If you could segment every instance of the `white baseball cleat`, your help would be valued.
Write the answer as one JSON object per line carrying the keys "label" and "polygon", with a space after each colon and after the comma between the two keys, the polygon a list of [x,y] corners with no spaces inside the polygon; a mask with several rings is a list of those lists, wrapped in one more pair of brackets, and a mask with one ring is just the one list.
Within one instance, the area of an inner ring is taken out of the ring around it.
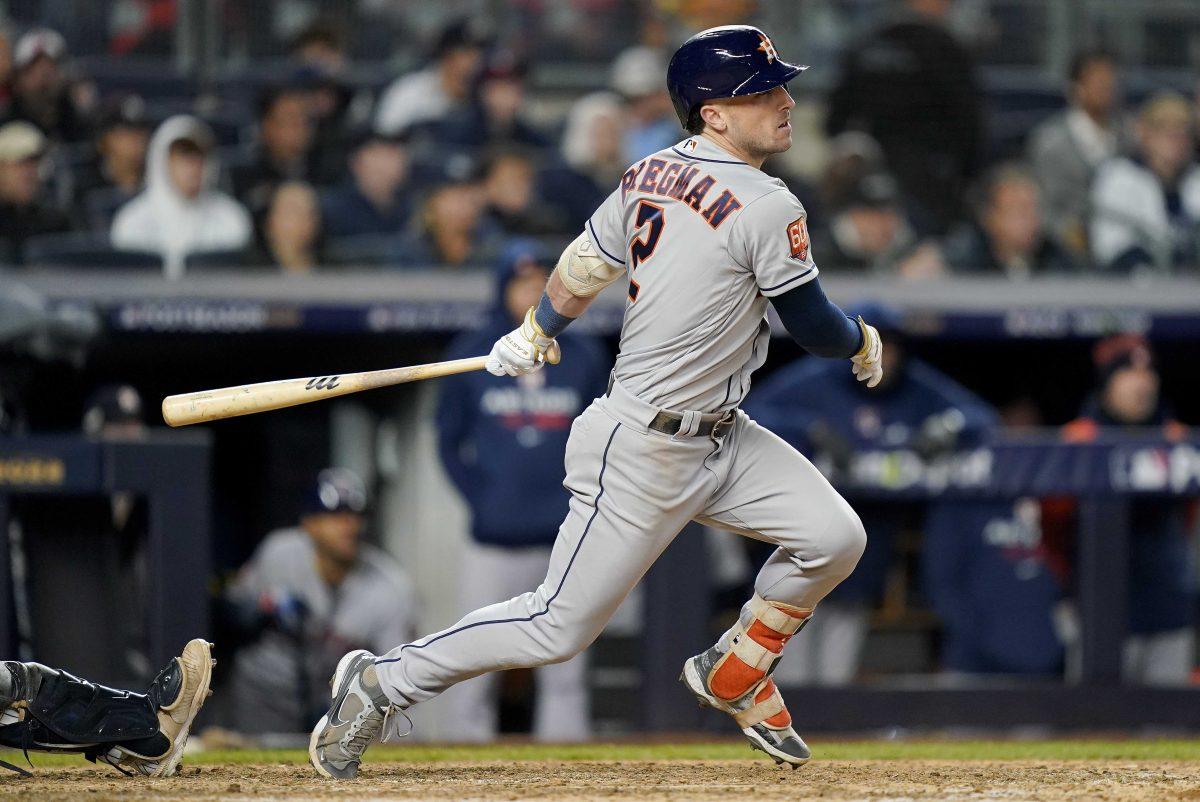
{"label": "white baseball cleat", "polygon": [[811,759],[811,751],[792,727],[791,717],[773,680],[767,675],[748,692],[735,699],[722,700],[713,693],[708,682],[718,661],[725,653],[714,647],[685,661],[680,680],[696,697],[702,706],[712,707],[731,716],[754,748],[764,752],[775,760],[776,764],[790,764],[794,770]]}

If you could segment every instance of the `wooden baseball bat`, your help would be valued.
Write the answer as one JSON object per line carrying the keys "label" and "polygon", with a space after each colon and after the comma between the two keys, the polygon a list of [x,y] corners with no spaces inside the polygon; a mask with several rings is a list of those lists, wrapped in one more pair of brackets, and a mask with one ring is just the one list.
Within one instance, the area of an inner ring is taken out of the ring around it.
{"label": "wooden baseball bat", "polygon": [[167,396],[162,403],[162,415],[166,423],[175,427],[274,410],[383,387],[483,369],[487,360],[486,356],[421,365],[340,375],[280,380]]}

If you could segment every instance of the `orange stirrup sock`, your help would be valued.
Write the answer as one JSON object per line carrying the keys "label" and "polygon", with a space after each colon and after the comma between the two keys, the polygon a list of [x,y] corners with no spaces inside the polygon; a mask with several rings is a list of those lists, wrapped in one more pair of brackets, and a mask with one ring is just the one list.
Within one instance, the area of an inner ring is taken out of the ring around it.
{"label": "orange stirrup sock", "polygon": [[739,622],[734,628],[729,650],[716,662],[707,679],[710,690],[717,698],[728,701],[740,698],[758,686],[777,662],[787,641],[801,628],[811,615],[812,611],[777,602],[769,602],[755,594],[746,606],[753,617],[748,629]]}

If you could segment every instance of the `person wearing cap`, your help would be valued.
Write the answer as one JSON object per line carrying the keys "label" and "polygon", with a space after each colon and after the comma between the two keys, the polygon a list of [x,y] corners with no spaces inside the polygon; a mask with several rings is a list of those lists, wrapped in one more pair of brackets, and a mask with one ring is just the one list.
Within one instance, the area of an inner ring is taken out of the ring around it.
{"label": "person wearing cap", "polygon": [[442,181],[429,189],[423,203],[397,244],[396,262],[399,266],[420,268],[433,266],[452,267],[485,266],[495,259],[503,246],[503,232],[495,222],[484,215],[485,197],[477,177],[478,167],[467,164],[464,171],[446,171]]}
{"label": "person wearing cap", "polygon": [[897,272],[898,263],[908,256],[917,245],[916,236],[903,211],[897,182],[889,173],[878,171],[860,176],[843,196],[825,226],[816,227],[812,234],[814,245],[823,256],[823,262],[831,271],[854,271],[890,275]]}
{"label": "person wearing cap", "polygon": [[990,169],[977,188],[974,221],[959,225],[942,243],[943,256],[953,272],[963,275],[1026,279],[1034,275],[1067,274],[1077,271],[1072,255],[1051,236],[1041,209],[1040,190],[1036,180],[1023,164],[1011,162],[1000,164]]}
{"label": "person wearing cap", "polygon": [[[866,450],[907,449],[929,458],[982,441],[997,423],[995,412],[980,398],[931,365],[908,353],[899,312],[883,304],[865,303],[848,310],[874,320],[883,342],[884,378],[873,388],[842,375],[836,362],[806,358],[780,368],[751,390],[744,407],[750,416],[807,455],[835,480],[846,472],[855,453]],[[920,514],[913,505],[855,500],[855,507],[871,535],[856,571],[827,596],[802,637],[791,642],[774,677],[781,681],[835,685],[850,682],[857,675],[871,611],[882,598],[898,532]]]}
{"label": "person wearing cap", "polygon": [[47,146],[46,138],[37,127],[23,120],[15,120],[0,126],[0,262],[9,261],[18,264],[23,262],[25,240],[38,235],[65,231],[70,228],[70,222],[65,214],[43,201],[42,159]]}
{"label": "person wearing cap", "polygon": [[108,103],[101,116],[95,141],[95,154],[76,172],[74,184],[75,206],[78,216],[98,230],[107,231],[118,208],[142,190],[144,184],[145,166],[151,127],[142,98],[135,95],[128,95]]}
{"label": "person wearing cap", "polygon": [[678,125],[673,112],[671,100],[660,79],[666,67],[666,60],[660,51],[651,47],[639,45],[624,50],[614,61],[610,78],[610,88],[623,98],[626,104],[627,124],[624,131],[623,149],[624,160],[628,163],[636,162],[675,143],[678,138]]}
{"label": "person wearing cap", "polygon": [[484,215],[507,236],[533,236],[549,234],[566,234],[572,230],[558,207],[545,203],[539,195],[537,185],[537,169],[534,153],[514,146],[492,148],[481,165],[481,187],[485,200]]}
{"label": "person wearing cap", "polygon": [[[440,381],[437,417],[439,452],[443,467],[471,511],[470,539],[463,552],[459,599],[463,611],[507,599],[542,580],[569,497],[562,487],[564,476],[562,457],[573,418],[595,397],[604,392],[609,360],[598,339],[574,332],[560,341],[567,354],[558,370],[498,379],[481,373],[456,375]],[[480,353],[512,326],[539,297],[554,266],[554,258],[533,240],[514,240],[495,267],[495,298],[488,321],[482,329],[462,334],[450,344],[447,360]],[[568,661],[536,669],[533,735],[542,740],[583,740],[590,734],[586,663],[582,655]],[[452,700],[450,738],[485,742],[497,734],[496,676],[492,674],[462,683],[445,694]]]}
{"label": "person wearing cap", "polygon": [[1099,167],[1092,185],[1089,232],[1092,255],[1100,269],[1115,273],[1150,272],[1165,273],[1200,270],[1200,166],[1194,159],[1195,122],[1193,109],[1184,97],[1174,92],[1160,92],[1144,102],[1136,122],[1136,153],[1110,160]]}
{"label": "person wearing cap", "polygon": [[378,104],[375,119],[376,130],[389,135],[403,134],[443,119],[454,109],[468,102],[475,77],[481,64],[487,41],[468,18],[450,23],[440,34],[432,55],[432,63],[424,69],[397,78],[383,93]]}
{"label": "person wearing cap", "polygon": [[[1128,633],[1123,652],[1123,678],[1129,682],[1154,685],[1188,685],[1195,660],[1196,586],[1191,527],[1195,502],[1150,498],[1131,501],[1128,572]],[[1189,430],[1174,417],[1161,391],[1161,379],[1150,344],[1142,335],[1125,333],[1097,341],[1092,353],[1097,388],[1084,402],[1080,415],[1062,429],[1065,442],[1089,443],[1108,433],[1156,431],[1166,442],[1182,439]],[[1073,563],[1073,543],[1078,524],[1078,508],[1075,499],[1059,497],[1043,502],[1042,519],[1068,566]]]}
{"label": "person wearing cap", "polygon": [[151,139],[147,161],[147,188],[119,210],[112,225],[111,240],[116,248],[157,253],[163,257],[165,277],[176,280],[184,274],[186,257],[192,253],[238,251],[250,245],[252,230],[250,215],[240,203],[217,189],[218,164],[214,151],[215,141],[210,128],[199,119],[188,115],[176,115],[161,124]]}
{"label": "person wearing cap", "polygon": [[220,607],[225,624],[245,642],[236,655],[231,682],[234,728],[250,734],[294,732],[309,728],[328,699],[327,681],[341,655],[347,648],[379,648],[410,636],[415,614],[415,599],[410,579],[393,557],[362,540],[367,524],[368,500],[361,478],[347,469],[329,468],[319,473],[296,526],[268,533],[227,589]]}
{"label": "person wearing cap", "polygon": [[14,77],[12,83],[12,97],[8,112],[8,119],[25,120],[35,125],[49,138],[55,141],[73,143],[86,141],[90,136],[90,126],[85,112],[76,103],[72,96],[71,87],[62,69],[62,63],[66,56],[66,43],[62,36],[52,29],[41,28],[28,31],[17,42],[13,52]]}
{"label": "person wearing cap", "polygon": [[429,138],[440,146],[477,152],[489,147],[519,147],[542,153],[550,147],[550,139],[522,115],[529,67],[528,62],[508,50],[498,50],[488,55],[473,87],[470,102],[451,111],[441,120],[431,126]]}
{"label": "person wearing cap", "polygon": [[386,136],[368,128],[358,132],[351,146],[347,160],[348,176],[339,186],[326,190],[321,195],[321,212],[326,234],[331,238],[371,235],[386,237],[400,236],[411,215],[411,203],[406,189],[409,171],[409,154],[403,138]]}

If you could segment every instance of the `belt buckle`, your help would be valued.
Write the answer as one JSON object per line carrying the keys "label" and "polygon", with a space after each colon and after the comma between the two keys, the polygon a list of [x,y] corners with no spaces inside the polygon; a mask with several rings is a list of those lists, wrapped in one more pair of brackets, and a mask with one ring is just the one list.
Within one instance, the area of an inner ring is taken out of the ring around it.
{"label": "belt buckle", "polygon": [[710,436],[714,439],[716,439],[724,436],[726,427],[732,426],[734,418],[733,412],[731,411],[714,423]]}

